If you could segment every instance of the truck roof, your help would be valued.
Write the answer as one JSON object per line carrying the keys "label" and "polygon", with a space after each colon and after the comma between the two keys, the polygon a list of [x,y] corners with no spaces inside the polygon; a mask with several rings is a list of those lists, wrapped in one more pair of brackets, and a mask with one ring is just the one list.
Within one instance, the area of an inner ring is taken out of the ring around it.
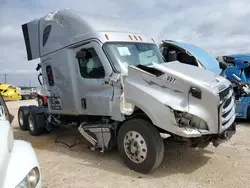
{"label": "truck roof", "polygon": [[117,18],[93,14],[81,12],[69,9],[64,9],[52,12],[41,18],[36,19],[22,25],[22,29],[25,41],[26,48],[28,60],[30,60],[38,58],[55,51],[75,44],[80,43],[92,38],[98,39],[102,43],[109,41],[126,41],[147,42],[152,43],[155,41],[150,38],[144,35],[139,31],[131,27],[128,22],[126,22]]}

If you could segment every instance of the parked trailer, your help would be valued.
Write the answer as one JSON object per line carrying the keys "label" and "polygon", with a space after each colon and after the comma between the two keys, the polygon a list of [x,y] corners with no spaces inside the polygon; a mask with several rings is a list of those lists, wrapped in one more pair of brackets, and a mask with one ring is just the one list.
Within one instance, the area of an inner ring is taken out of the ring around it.
{"label": "parked trailer", "polygon": [[48,107],[20,106],[18,114],[19,124],[22,129],[29,130],[32,135],[39,135],[52,127],[56,127],[74,122],[79,125],[78,131],[96,148],[100,148],[102,152],[113,148],[117,145],[122,159],[129,168],[142,173],[147,173],[157,168],[162,162],[164,155],[163,137],[167,135],[175,140],[187,142],[193,147],[205,147],[211,142],[216,146],[227,139],[231,138],[235,131],[235,116],[234,101],[228,102],[232,97],[233,92],[229,81],[216,74],[193,66],[181,64],[177,61],[170,63],[164,62],[158,47],[151,38],[136,30],[130,28],[128,24],[115,18],[93,15],[79,12],[68,9],[64,9],[49,14],[44,17],[22,25],[22,29],[26,46],[28,60],[40,58],[39,68],[42,72],[45,89],[49,92],[48,101]]}

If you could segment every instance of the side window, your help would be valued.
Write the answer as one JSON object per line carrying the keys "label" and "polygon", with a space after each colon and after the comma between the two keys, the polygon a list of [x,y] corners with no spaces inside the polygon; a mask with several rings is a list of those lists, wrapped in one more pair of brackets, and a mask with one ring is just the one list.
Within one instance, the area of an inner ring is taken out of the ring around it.
{"label": "side window", "polygon": [[46,26],[43,32],[43,47],[44,47],[48,39],[49,35],[51,31],[51,25],[47,25],[49,26]]}
{"label": "side window", "polygon": [[48,66],[47,64],[46,69],[48,81],[50,86],[54,86],[54,80],[53,75],[52,68],[49,64]]}
{"label": "side window", "polygon": [[80,72],[82,77],[87,78],[97,79],[100,78],[104,78],[105,74],[104,68],[94,48],[88,48],[86,52],[86,57],[78,60]]}

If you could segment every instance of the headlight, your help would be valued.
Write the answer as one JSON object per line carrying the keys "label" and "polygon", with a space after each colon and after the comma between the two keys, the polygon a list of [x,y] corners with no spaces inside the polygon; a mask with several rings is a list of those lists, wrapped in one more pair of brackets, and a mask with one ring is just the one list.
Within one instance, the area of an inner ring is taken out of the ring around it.
{"label": "headlight", "polygon": [[176,121],[180,127],[196,128],[202,130],[209,130],[207,123],[202,119],[194,115],[190,114],[186,112],[174,111],[174,116],[175,114]]}
{"label": "headlight", "polygon": [[35,188],[38,183],[40,179],[40,173],[38,167],[34,167],[26,176],[16,187],[17,188]]}

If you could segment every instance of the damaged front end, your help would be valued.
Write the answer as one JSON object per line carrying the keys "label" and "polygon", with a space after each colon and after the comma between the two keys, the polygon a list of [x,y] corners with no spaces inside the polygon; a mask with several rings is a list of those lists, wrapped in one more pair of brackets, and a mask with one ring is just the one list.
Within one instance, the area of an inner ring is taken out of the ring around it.
{"label": "damaged front end", "polygon": [[214,147],[218,147],[221,144],[225,142],[229,141],[236,132],[236,123],[234,122],[225,130],[218,134],[210,134],[209,129],[209,128],[206,122],[200,118],[194,115],[190,114],[186,112],[182,112],[173,110],[174,115],[176,120],[177,126],[181,129],[187,134],[194,135],[198,137],[191,137],[189,138],[181,137],[177,135],[172,135],[172,140],[184,142],[190,147],[199,148],[203,148],[207,147],[210,143],[212,143]]}
{"label": "damaged front end", "polygon": [[172,138],[190,143],[190,146],[202,147],[207,145],[212,141],[216,147],[224,140],[230,139],[235,132],[230,130],[234,130],[234,112],[235,112],[233,96],[232,95],[230,82],[224,79],[221,79],[216,75],[207,71],[194,66],[186,65],[175,62],[163,64],[155,64],[150,67],[141,66],[135,67],[128,67],[128,76],[125,81],[124,86],[124,96],[127,102],[138,108],[148,116],[154,125],[161,129],[163,133],[169,134]]}
{"label": "damaged front end", "polygon": [[[184,141],[188,146],[193,147],[203,148],[207,147],[211,142],[215,148],[216,147],[225,142],[229,141],[236,132],[236,130],[235,115],[234,115],[226,120],[222,118],[227,116],[230,112],[234,114],[235,109],[234,108],[234,107],[228,112],[223,111],[223,109],[230,108],[229,102],[227,101],[233,100],[229,97],[224,99],[224,102],[220,104],[219,109],[219,114],[223,114],[218,125],[222,125],[222,127],[223,128],[219,128],[218,134],[212,134],[209,132],[209,128],[206,122],[202,119],[194,115],[184,112],[173,110],[172,110],[174,114],[176,121],[177,126],[181,128],[184,132],[197,135],[200,134],[200,136],[187,138],[178,136],[179,135],[172,135],[173,140]],[[231,102],[234,103],[234,101]]]}

